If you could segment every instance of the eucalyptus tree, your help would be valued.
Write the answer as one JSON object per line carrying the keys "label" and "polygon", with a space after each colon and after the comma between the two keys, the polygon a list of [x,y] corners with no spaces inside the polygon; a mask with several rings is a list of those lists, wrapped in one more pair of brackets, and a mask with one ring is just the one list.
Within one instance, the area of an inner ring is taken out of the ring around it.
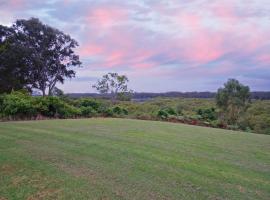
{"label": "eucalyptus tree", "polygon": [[[40,90],[44,97],[46,94],[51,95],[57,83],[64,83],[65,78],[71,78],[75,77],[75,68],[80,66],[81,64],[79,57],[74,51],[77,46],[78,48],[78,43],[68,35],[48,25],[44,24],[37,18],[32,18],[28,20],[18,20],[10,27],[2,27],[1,48],[1,53],[0,57],[1,65],[1,69],[7,72],[5,75],[1,74],[0,80],[5,78],[9,79],[15,74],[15,80],[17,75],[23,77],[20,83],[23,87]],[[15,73],[21,71],[25,73]]]}

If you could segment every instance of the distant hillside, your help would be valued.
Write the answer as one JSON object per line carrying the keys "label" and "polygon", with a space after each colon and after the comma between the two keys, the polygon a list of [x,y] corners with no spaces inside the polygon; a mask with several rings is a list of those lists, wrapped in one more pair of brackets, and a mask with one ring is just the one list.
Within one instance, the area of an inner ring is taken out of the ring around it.
{"label": "distant hillside", "polygon": [[[132,98],[135,99],[145,99],[159,97],[174,97],[193,98],[214,98],[216,93],[212,92],[176,92],[156,93],[149,93],[144,92],[140,93],[134,93]],[[73,98],[88,97],[103,97],[108,98],[111,96],[109,95],[102,95],[95,93],[70,93],[67,95]],[[257,92],[252,92],[251,95],[252,99],[270,100],[270,92],[256,91]]]}

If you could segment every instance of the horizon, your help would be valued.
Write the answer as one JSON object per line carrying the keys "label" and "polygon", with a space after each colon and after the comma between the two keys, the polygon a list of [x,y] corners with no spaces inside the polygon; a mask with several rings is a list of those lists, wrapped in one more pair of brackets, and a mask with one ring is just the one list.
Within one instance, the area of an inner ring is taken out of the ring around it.
{"label": "horizon", "polygon": [[249,86],[252,91],[270,91],[270,41],[269,37],[270,31],[270,4],[265,0],[238,1],[228,0],[211,1],[207,0],[194,0],[187,2],[180,0],[157,1],[147,0],[127,1],[115,0],[111,1],[105,0],[101,1],[83,0],[54,0],[41,2],[32,0],[0,0],[1,25],[10,25],[17,19],[28,19],[32,17],[37,17],[43,22],[68,34],[79,42],[80,47],[76,50],[83,63],[83,67],[77,70],[76,79],[66,80],[64,85],[57,85],[67,93],[98,93],[90,86],[108,72],[116,72],[127,75],[130,80],[129,87],[140,93],[193,92],[215,92],[230,78],[235,78],[245,85]]}

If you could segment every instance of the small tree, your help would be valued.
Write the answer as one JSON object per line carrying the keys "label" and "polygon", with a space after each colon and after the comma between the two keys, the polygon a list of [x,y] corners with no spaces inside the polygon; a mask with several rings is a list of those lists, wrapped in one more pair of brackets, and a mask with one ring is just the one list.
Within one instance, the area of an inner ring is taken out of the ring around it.
{"label": "small tree", "polygon": [[248,107],[250,103],[250,90],[248,86],[245,86],[241,84],[238,80],[234,79],[230,79],[224,84],[224,88],[219,88],[216,97],[216,102],[217,106],[220,110],[220,112],[222,120],[224,120],[229,124],[235,125],[240,115],[244,113]]}
{"label": "small tree", "polygon": [[128,89],[127,83],[129,82],[128,78],[124,75],[120,75],[117,73],[109,73],[105,75],[104,75],[101,80],[97,80],[99,81],[92,87],[94,88],[102,94],[109,94],[111,97],[112,101],[115,101],[117,98],[122,97],[124,96],[122,95],[129,95],[131,92],[132,91]]}

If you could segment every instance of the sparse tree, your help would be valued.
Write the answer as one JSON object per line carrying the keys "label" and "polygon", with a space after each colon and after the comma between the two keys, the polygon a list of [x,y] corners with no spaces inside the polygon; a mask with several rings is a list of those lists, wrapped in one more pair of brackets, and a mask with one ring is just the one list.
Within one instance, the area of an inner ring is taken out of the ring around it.
{"label": "sparse tree", "polygon": [[241,114],[244,114],[250,103],[250,90],[248,86],[245,86],[235,79],[230,79],[224,84],[224,88],[219,88],[216,96],[216,100],[217,106],[220,110],[221,118],[227,122],[228,124],[235,125]]}
{"label": "sparse tree", "polygon": [[94,88],[102,94],[109,94],[111,97],[112,101],[115,101],[118,97],[123,98],[124,95],[129,95],[132,91],[128,89],[127,83],[129,82],[128,78],[124,75],[120,75],[117,73],[109,73],[105,75],[104,75],[101,80],[97,80],[99,81],[92,87]]}

